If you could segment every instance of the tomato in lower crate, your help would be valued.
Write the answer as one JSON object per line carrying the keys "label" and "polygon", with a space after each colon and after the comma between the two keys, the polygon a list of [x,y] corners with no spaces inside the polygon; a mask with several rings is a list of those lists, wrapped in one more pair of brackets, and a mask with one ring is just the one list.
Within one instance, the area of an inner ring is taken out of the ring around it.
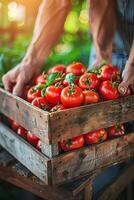
{"label": "tomato in lower crate", "polygon": [[65,73],[66,68],[65,65],[61,64],[57,65],[53,67],[50,69],[49,68],[48,74],[55,73],[53,72]]}
{"label": "tomato in lower crate", "polygon": [[123,124],[120,125],[120,124],[116,125],[113,126],[108,129],[108,136],[109,138],[113,138],[124,135],[125,133],[125,129]]}
{"label": "tomato in lower crate", "polygon": [[66,87],[62,90],[60,98],[62,103],[64,106],[69,108],[79,106],[84,102],[84,96],[81,88],[80,88],[76,85],[71,85]]}
{"label": "tomato in lower crate", "polygon": [[67,66],[66,71],[67,74],[70,73],[74,74],[76,76],[80,76],[84,73],[86,69],[84,65],[82,63],[76,62],[77,63],[73,63]]}
{"label": "tomato in lower crate", "polygon": [[64,140],[59,143],[60,148],[64,151],[66,152],[67,151],[78,149],[84,146],[84,137],[82,136],[78,136],[76,137],[71,138],[73,139]]}
{"label": "tomato in lower crate", "polygon": [[85,90],[83,91],[84,97],[84,104],[96,103],[99,102],[100,97],[99,96],[97,92],[93,90]]}
{"label": "tomato in lower crate", "polygon": [[19,124],[10,118],[8,118],[8,121],[13,131],[14,129],[15,133],[20,126]]}
{"label": "tomato in lower crate", "polygon": [[88,133],[84,135],[85,143],[88,144],[93,144],[105,141],[107,138],[107,133],[105,129],[101,129],[99,130],[93,131]]}
{"label": "tomato in lower crate", "polygon": [[28,90],[27,97],[28,102],[30,102],[31,103],[35,98],[40,97],[41,97],[41,90],[40,89],[36,89],[35,86],[33,86]]}
{"label": "tomato in lower crate", "polygon": [[35,84],[46,84],[46,79],[48,75],[44,73],[43,73],[39,75],[35,78],[34,83]]}
{"label": "tomato in lower crate", "polygon": [[17,134],[23,138],[25,138],[27,134],[26,128],[25,130],[24,128],[20,126],[17,130]]}
{"label": "tomato in lower crate", "polygon": [[97,76],[95,73],[86,73],[84,74],[80,77],[79,82],[78,84],[80,88],[85,89],[98,89],[100,82],[99,78]]}
{"label": "tomato in lower crate", "polygon": [[50,111],[50,112],[54,112],[66,109],[65,106],[64,106],[61,104],[54,106]]}
{"label": "tomato in lower crate", "polygon": [[41,141],[39,140],[36,147],[37,150],[41,151]]}
{"label": "tomato in lower crate", "polygon": [[45,94],[46,97],[48,101],[49,102],[54,105],[58,104],[60,101],[60,96],[63,89],[63,86],[62,85],[58,86],[54,85],[50,85],[52,86],[47,87]]}
{"label": "tomato in lower crate", "polygon": [[27,137],[27,141],[31,144],[36,147],[39,140],[39,138],[33,134],[29,131],[28,130]]}
{"label": "tomato in lower crate", "polygon": [[118,83],[114,82],[107,80],[109,81],[106,81],[102,82],[99,88],[99,92],[101,97],[105,100],[112,100],[117,99],[120,95],[118,89]]}
{"label": "tomato in lower crate", "polygon": [[39,97],[35,98],[32,102],[32,106],[33,105],[45,111],[47,111],[51,110],[52,106],[48,101],[46,98],[47,97]]}
{"label": "tomato in lower crate", "polygon": [[101,81],[107,81],[105,80],[115,81],[119,78],[120,74],[120,71],[117,67],[106,64],[104,65],[99,69],[100,73],[99,78]]}

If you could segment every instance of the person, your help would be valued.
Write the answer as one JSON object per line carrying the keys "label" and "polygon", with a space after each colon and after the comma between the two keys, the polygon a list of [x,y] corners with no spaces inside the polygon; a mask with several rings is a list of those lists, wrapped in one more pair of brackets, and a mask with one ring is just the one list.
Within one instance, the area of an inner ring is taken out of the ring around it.
{"label": "person", "polygon": [[[106,60],[110,63],[112,62],[123,70],[123,80],[119,87],[120,92],[124,93],[128,85],[133,84],[134,82],[134,19],[134,13],[133,8],[134,4],[133,0],[93,0],[88,0],[89,6],[89,17],[96,55],[91,52],[92,58],[91,59],[95,64],[101,62],[102,58]],[[62,34],[65,21],[70,9],[71,5],[71,0],[43,0],[38,13],[36,21],[32,39],[25,56],[21,62],[13,69],[3,76],[3,81],[5,89],[11,92],[15,95],[21,96],[24,86],[29,83],[32,78],[41,72],[42,68],[41,67],[44,62],[49,54],[51,50]],[[96,56],[96,61],[93,60]],[[114,42],[112,41],[114,36]]]}

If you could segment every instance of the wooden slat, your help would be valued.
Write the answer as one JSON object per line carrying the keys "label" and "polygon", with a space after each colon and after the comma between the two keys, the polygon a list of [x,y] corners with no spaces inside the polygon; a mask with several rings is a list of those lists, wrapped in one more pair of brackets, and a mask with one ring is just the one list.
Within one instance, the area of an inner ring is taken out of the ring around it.
{"label": "wooden slat", "polygon": [[127,97],[125,97],[112,101],[103,102],[91,105],[88,105],[69,109],[58,112],[52,113],[50,115],[50,130],[52,137],[52,143],[54,143],[63,139],[70,138],[74,137],[72,136],[77,136],[81,134],[88,133],[89,131],[96,130],[102,128],[110,127],[111,125],[119,123],[124,123],[134,119],[134,95]]}
{"label": "wooden slat", "polygon": [[8,153],[8,152],[4,150],[1,152],[0,153],[0,166],[6,166],[14,162],[16,160],[9,154]]}
{"label": "wooden slat", "polygon": [[9,117],[13,119],[28,130],[40,137],[42,141],[49,144],[50,143],[49,128],[49,114],[46,112],[33,106],[29,103],[18,97],[14,96],[8,92],[0,88],[0,112]]}
{"label": "wooden slat", "polygon": [[75,151],[53,158],[52,162],[53,172],[53,184],[58,184],[62,182],[68,181],[75,178],[88,174],[104,167],[109,166],[116,163],[117,162],[121,162],[130,158],[134,157],[134,133],[132,133],[112,140],[110,140],[101,144],[89,146],[76,151]]}
{"label": "wooden slat", "polygon": [[45,183],[48,184],[49,182],[49,171],[50,163],[49,159],[39,152],[25,141],[8,128],[0,122],[0,145],[2,146],[12,155],[19,161],[24,165],[35,175],[39,178]]}

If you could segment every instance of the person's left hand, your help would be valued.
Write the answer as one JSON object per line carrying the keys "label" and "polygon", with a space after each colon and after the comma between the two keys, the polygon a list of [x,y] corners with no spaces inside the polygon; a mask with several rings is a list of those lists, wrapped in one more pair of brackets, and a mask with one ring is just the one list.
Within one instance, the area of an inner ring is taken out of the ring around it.
{"label": "person's left hand", "polygon": [[132,61],[131,63],[127,62],[124,70],[122,74],[123,81],[120,83],[119,88],[118,88],[120,93],[123,94],[125,93],[128,87],[128,86],[132,86],[132,90],[133,89],[134,83],[134,64]]}

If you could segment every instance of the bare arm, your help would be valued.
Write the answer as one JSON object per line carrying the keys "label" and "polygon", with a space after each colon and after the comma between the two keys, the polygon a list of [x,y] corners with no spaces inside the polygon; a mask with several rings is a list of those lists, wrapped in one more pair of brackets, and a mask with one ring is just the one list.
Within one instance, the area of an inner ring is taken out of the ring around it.
{"label": "bare arm", "polygon": [[7,90],[14,93],[13,94],[21,96],[23,89],[24,86],[29,83],[30,80],[41,71],[41,67],[43,63],[47,57],[52,48],[57,41],[61,35],[63,30],[65,20],[70,9],[71,0],[44,0],[41,5],[39,9],[38,15],[36,21],[32,40],[29,46],[25,56],[21,63],[14,68],[5,75],[4,74],[3,81],[6,90]]}
{"label": "bare arm", "polygon": [[99,61],[99,62],[103,59],[108,60],[106,61],[111,62],[112,48],[112,44],[113,36],[115,31],[116,25],[116,5],[115,0],[88,0],[89,4],[89,21],[91,28],[92,35],[93,37],[93,41],[95,46],[97,61]]}

